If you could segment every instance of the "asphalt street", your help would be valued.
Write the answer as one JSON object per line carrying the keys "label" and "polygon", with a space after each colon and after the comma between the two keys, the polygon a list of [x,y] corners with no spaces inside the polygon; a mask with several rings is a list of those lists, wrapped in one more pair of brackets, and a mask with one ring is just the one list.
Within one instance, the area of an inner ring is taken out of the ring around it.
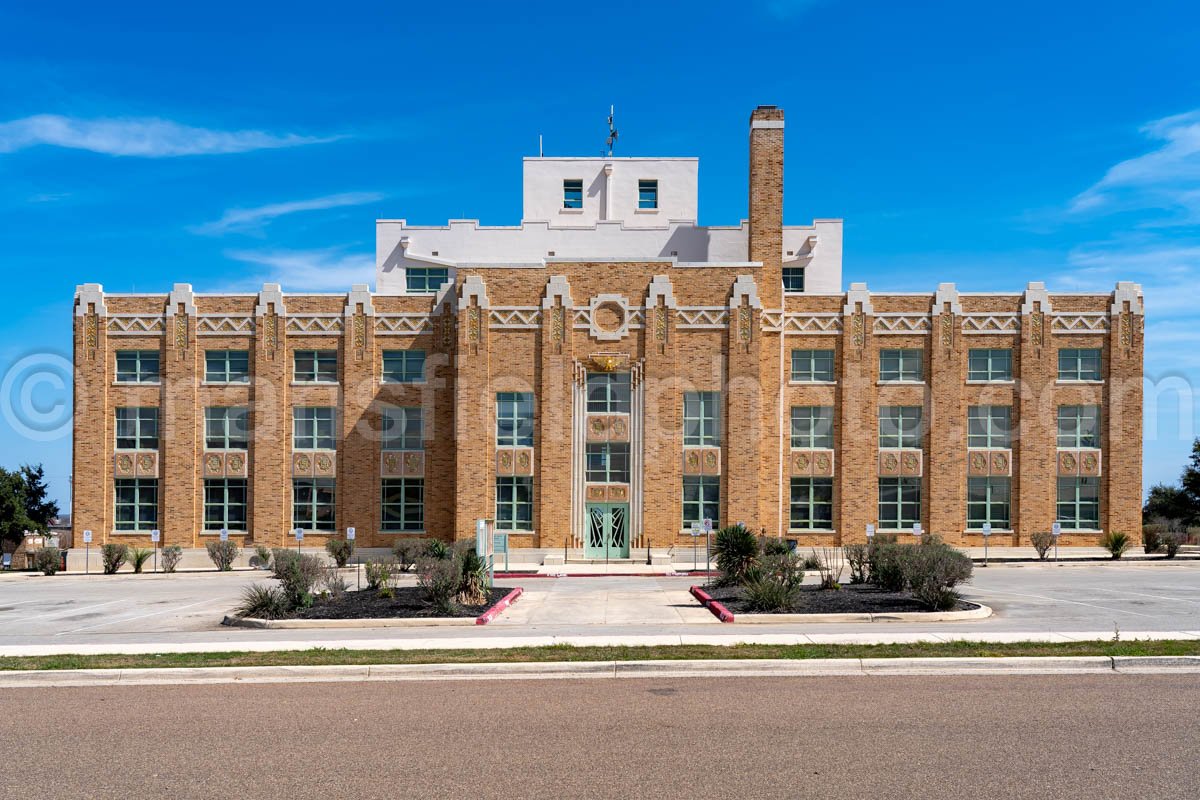
{"label": "asphalt street", "polygon": [[5,691],[0,738],[8,762],[0,774],[0,798],[171,798],[175,800],[347,798],[753,798],[1087,798],[1194,798],[1200,795],[1199,689],[1194,675],[1086,676],[666,679],[309,684],[23,689]]}

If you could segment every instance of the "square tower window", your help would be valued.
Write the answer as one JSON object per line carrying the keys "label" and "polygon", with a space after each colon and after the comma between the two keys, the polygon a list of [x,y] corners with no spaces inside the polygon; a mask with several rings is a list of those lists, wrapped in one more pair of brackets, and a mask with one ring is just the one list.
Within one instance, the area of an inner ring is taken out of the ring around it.
{"label": "square tower window", "polygon": [[638,181],[638,209],[658,209],[658,181],[655,179],[643,179]]}
{"label": "square tower window", "polygon": [[783,281],[783,286],[785,293],[800,293],[804,291],[805,287],[805,267],[784,267],[782,271]]}
{"label": "square tower window", "polygon": [[583,209],[583,183],[582,179],[564,179],[563,184],[563,209]]}

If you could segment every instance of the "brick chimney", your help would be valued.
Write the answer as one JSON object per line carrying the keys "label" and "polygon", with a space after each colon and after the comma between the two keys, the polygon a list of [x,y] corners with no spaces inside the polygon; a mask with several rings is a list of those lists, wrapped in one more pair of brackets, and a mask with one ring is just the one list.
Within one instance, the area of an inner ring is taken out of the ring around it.
{"label": "brick chimney", "polygon": [[750,122],[749,199],[749,231],[748,260],[764,264],[759,290],[772,307],[778,307],[782,300],[783,155],[784,111],[772,105],[760,105],[752,113]]}

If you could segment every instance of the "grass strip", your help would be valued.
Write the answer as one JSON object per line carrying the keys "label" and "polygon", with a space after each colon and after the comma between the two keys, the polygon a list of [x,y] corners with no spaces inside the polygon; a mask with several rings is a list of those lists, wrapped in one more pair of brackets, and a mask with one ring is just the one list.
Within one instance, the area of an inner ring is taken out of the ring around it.
{"label": "grass strip", "polygon": [[489,663],[513,663],[707,659],[815,659],[848,658],[1066,656],[1200,656],[1200,640],[1163,640],[1159,641],[1095,641],[1056,643],[1024,642],[1006,643],[944,642],[862,645],[756,645],[573,646],[569,645],[497,649],[401,650],[308,649],[294,651],[71,655],[0,657],[0,670],[34,670],[358,665]]}

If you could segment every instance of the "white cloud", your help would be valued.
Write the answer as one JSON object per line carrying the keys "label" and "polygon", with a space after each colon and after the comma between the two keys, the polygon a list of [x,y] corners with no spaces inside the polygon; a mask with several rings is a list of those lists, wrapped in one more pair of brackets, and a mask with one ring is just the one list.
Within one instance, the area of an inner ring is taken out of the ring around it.
{"label": "white cloud", "polygon": [[1123,161],[1111,167],[1098,182],[1073,198],[1068,211],[1078,214],[1111,213],[1121,211],[1161,211],[1171,215],[1158,224],[1200,224],[1200,109],[1150,122],[1140,129],[1148,139],[1164,142],[1159,148],[1143,155]]}
{"label": "white cloud", "polygon": [[347,253],[337,248],[316,250],[265,250],[261,251],[237,250],[225,252],[226,257],[261,268],[256,273],[241,280],[233,288],[244,290],[257,290],[266,282],[279,283],[285,291],[348,291],[354,283],[374,284],[375,272],[374,256],[357,253]]}
{"label": "white cloud", "polygon": [[382,199],[385,195],[375,192],[351,192],[331,195],[305,200],[270,204],[253,208],[236,208],[227,210],[220,219],[190,228],[192,232],[204,235],[219,235],[232,232],[241,232],[259,229],[281,216],[302,212],[360,205],[376,201]]}
{"label": "white cloud", "polygon": [[110,155],[155,158],[180,156],[237,153],[262,149],[283,148],[332,141],[340,137],[316,137],[293,134],[275,134],[256,130],[224,131],[193,127],[158,118],[118,118],[81,119],[57,115],[42,114],[0,123],[0,153],[8,153],[39,145],[46,145],[83,150]]}

